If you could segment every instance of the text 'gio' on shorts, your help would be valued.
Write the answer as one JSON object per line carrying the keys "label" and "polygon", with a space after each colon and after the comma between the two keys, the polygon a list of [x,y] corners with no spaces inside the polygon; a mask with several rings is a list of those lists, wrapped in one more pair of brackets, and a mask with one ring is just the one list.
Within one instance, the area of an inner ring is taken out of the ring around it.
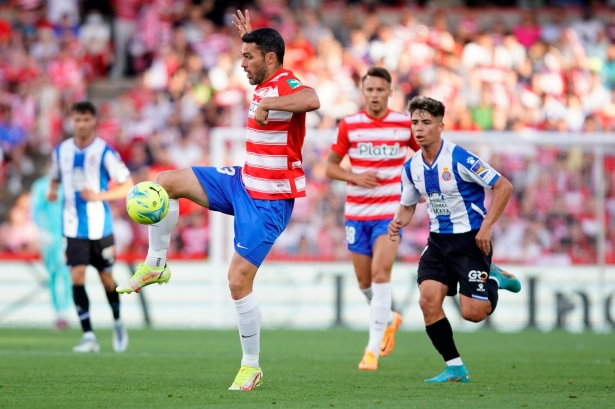
{"label": "text 'gio' on shorts", "polygon": [[203,187],[208,197],[210,210],[234,216],[234,245],[236,252],[259,268],[274,243],[289,223],[294,205],[294,199],[268,200],[252,199],[243,184],[241,174],[243,168],[237,166],[233,167],[192,167],[197,178]]}
{"label": "text 'gio' on shorts", "polygon": [[448,286],[447,296],[453,296],[457,294],[457,284],[459,283],[459,292],[465,296],[487,301],[487,282],[489,276],[492,254],[486,255],[479,248],[475,240],[478,229],[469,232],[456,234],[448,234],[430,233],[427,246],[420,258],[418,269],[418,284],[426,280],[435,280]]}
{"label": "text 'gio' on shorts", "polygon": [[[388,227],[392,219],[391,217],[386,219],[370,220],[353,220],[347,219],[345,224],[346,240],[348,244],[348,248],[351,252],[365,255],[371,257],[373,256],[373,247],[377,238],[382,235],[388,235]],[[403,236],[401,230],[399,233],[400,237]]]}

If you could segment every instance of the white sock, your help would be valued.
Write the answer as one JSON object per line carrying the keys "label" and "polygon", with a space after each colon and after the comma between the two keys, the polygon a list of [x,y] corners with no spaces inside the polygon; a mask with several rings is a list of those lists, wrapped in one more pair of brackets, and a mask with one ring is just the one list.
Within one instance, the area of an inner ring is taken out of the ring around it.
{"label": "white sock", "polygon": [[260,341],[261,311],[256,297],[253,292],[239,300],[234,300],[238,318],[238,326],[243,355],[241,364],[256,368],[260,367],[259,363]]}
{"label": "white sock", "polygon": [[463,365],[463,363],[460,357],[458,357],[451,360],[447,361],[446,362],[447,366],[459,366]]}
{"label": "white sock", "polygon": [[179,204],[177,199],[169,199],[169,209],[167,215],[159,222],[150,226],[149,227],[149,247],[145,263],[148,266],[157,268],[165,266],[167,251],[170,244],[171,235],[173,230],[176,225],[179,218]]}
{"label": "white sock", "polygon": [[372,288],[370,287],[369,287],[365,289],[361,289],[359,290],[363,293],[367,300],[368,304],[372,302],[371,301],[373,296]]}
{"label": "white sock", "polygon": [[[359,290],[363,293],[366,298],[368,302],[368,304],[372,302],[371,301],[373,296],[373,292],[371,287],[369,287],[365,289],[361,289]],[[391,309],[388,320],[387,325],[388,326],[392,325],[394,321],[394,313]]]}
{"label": "white sock", "polygon": [[83,338],[92,340],[96,340],[96,337],[93,331],[88,331],[83,333]]}
{"label": "white sock", "polygon": [[384,335],[391,310],[392,300],[392,292],[390,283],[372,283],[373,297],[370,304],[370,315],[369,338],[367,350],[373,353],[377,357],[379,356],[380,346]]}

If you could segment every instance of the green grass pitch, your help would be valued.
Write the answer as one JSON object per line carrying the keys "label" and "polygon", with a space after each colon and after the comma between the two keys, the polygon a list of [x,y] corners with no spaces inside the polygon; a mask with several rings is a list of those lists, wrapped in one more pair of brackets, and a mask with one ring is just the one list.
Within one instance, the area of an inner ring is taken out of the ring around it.
{"label": "green grass pitch", "polygon": [[76,356],[70,349],[81,337],[77,330],[56,333],[44,330],[0,329],[0,408],[242,408],[559,408],[615,408],[615,334],[583,334],[527,332],[508,334],[485,331],[455,334],[457,345],[472,377],[471,384],[424,384],[423,380],[440,372],[445,367],[425,334],[404,332],[398,334],[395,348],[391,355],[380,360],[380,369],[375,372],[360,372],[356,368],[367,339],[367,333],[342,330],[318,331],[263,331],[261,338],[261,366],[265,372],[263,385],[251,392],[226,391],[239,367],[241,352],[237,333],[233,331],[185,331],[131,330],[129,350],[123,354],[115,354],[111,349],[110,331],[97,331],[102,353]]}

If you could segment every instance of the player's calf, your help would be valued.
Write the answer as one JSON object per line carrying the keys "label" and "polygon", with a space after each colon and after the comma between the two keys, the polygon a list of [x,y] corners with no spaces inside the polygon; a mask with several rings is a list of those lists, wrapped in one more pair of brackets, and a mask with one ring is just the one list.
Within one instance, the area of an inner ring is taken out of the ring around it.
{"label": "player's calf", "polygon": [[461,314],[464,319],[468,321],[477,323],[485,320],[487,316],[491,313],[492,309],[491,304],[489,300],[480,300],[468,297],[464,295],[460,295]]}

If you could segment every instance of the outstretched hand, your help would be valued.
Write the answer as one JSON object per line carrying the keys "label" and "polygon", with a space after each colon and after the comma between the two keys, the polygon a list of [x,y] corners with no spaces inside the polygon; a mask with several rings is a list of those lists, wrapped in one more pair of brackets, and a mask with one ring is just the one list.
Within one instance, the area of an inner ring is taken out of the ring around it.
{"label": "outstretched hand", "polygon": [[248,10],[245,10],[245,17],[240,10],[237,10],[237,14],[233,15],[233,19],[232,23],[236,28],[241,38],[244,34],[252,32],[252,28],[250,20],[250,15]]}

